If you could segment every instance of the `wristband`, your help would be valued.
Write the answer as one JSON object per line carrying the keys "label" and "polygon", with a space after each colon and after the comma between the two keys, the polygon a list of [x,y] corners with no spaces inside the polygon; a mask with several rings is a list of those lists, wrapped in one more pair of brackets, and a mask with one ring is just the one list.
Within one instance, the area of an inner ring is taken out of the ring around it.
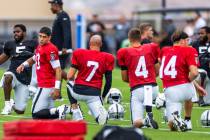
{"label": "wristband", "polygon": [[29,67],[29,65],[28,61],[26,61],[22,63],[24,67]]}
{"label": "wristband", "polygon": [[60,89],[61,81],[56,80],[55,83],[55,87],[56,89]]}

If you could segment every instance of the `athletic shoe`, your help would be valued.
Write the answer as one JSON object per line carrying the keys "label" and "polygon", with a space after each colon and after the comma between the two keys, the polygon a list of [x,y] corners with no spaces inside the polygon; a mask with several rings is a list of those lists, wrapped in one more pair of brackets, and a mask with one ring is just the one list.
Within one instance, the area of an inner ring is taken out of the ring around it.
{"label": "athletic shoe", "polygon": [[178,126],[179,129],[183,132],[187,131],[187,125],[186,124],[181,118],[178,114],[178,111],[176,111],[173,113],[172,114],[174,118],[174,124]]}
{"label": "athletic shoe", "polygon": [[187,126],[187,130],[192,130],[192,125],[191,120],[186,120],[184,121]]}
{"label": "athletic shoe", "polygon": [[14,104],[14,100],[12,99],[13,101],[12,104],[10,100],[7,104],[6,102],[5,105],[1,113],[3,115],[7,115],[11,114],[13,105]]}
{"label": "athletic shoe", "polygon": [[69,107],[66,105],[62,105],[58,107],[57,106],[57,110],[59,114],[59,120],[63,120],[66,119],[66,115],[69,111],[70,113],[70,107]]}
{"label": "athletic shoe", "polygon": [[99,125],[103,125],[106,124],[108,117],[108,113],[102,105],[99,109],[99,115],[97,119],[97,121]]}
{"label": "athletic shoe", "polygon": [[145,121],[145,125],[153,128],[154,129],[158,129],[158,123],[153,119],[153,115],[152,112],[151,112],[147,113],[147,115]]}
{"label": "athletic shoe", "polygon": [[84,119],[82,113],[81,109],[80,108],[79,106],[77,109],[71,109],[72,115],[72,120],[79,121]]}

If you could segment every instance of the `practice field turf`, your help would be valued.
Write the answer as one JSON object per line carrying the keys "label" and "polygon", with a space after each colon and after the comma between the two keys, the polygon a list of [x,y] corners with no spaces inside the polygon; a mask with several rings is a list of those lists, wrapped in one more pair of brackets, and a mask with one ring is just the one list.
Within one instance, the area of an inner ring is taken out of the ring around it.
{"label": "practice field turf", "polygon": [[[170,132],[168,129],[167,124],[163,122],[162,115],[162,111],[158,110],[155,107],[153,110],[155,119],[158,121],[160,128],[157,130],[147,128],[143,129],[144,134],[153,140],[210,140],[210,128],[202,128],[200,124],[200,116],[202,112],[206,110],[210,107],[199,107],[195,104],[193,109],[192,116],[193,130],[188,132]],[[118,125],[124,127],[131,126],[130,118],[129,99],[130,94],[129,92],[129,88],[127,84],[122,82],[120,74],[120,70],[116,69],[113,73],[113,87],[119,88],[122,91],[123,95],[123,103],[122,103],[125,108],[126,111],[124,120],[120,121],[108,121],[108,125]],[[88,114],[88,110],[85,104],[81,103],[81,105],[84,115],[88,125],[88,132],[86,136],[86,140],[91,140],[96,133],[103,127],[98,125],[97,125],[92,117]],[[0,115],[0,125],[1,123],[0,132],[0,137],[3,137],[3,131],[2,124],[9,121],[21,119],[26,119],[31,118],[31,112],[30,114],[31,106],[31,99],[28,104],[27,109],[24,115],[18,115],[13,112],[11,115],[5,116]],[[56,101],[56,106],[63,104],[68,104],[69,102],[66,93],[65,83],[63,83],[62,92],[63,98],[64,96],[64,101],[62,102]],[[4,102],[3,97],[3,91],[4,90],[0,89],[0,101],[1,99],[0,106],[0,111],[3,107]],[[0,70],[0,76],[2,76],[3,70]],[[109,105],[106,104],[107,109]],[[70,114],[68,118],[70,119]]]}

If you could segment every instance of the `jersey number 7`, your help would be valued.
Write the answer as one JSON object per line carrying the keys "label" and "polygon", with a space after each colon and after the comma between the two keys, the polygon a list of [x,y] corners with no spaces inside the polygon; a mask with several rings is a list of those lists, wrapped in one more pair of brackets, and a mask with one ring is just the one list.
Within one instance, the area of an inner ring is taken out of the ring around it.
{"label": "jersey number 7", "polygon": [[88,68],[89,67],[93,66],[93,68],[91,72],[86,79],[86,81],[88,81],[89,82],[93,77],[95,73],[99,66],[99,63],[95,61],[88,61],[87,64]]}

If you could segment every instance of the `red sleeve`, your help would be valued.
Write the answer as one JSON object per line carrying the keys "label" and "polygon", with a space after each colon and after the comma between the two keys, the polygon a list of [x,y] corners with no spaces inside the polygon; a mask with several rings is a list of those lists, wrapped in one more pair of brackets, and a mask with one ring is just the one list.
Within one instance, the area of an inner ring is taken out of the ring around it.
{"label": "red sleeve", "polygon": [[198,66],[198,55],[197,51],[193,48],[189,48],[188,53],[186,60],[186,61],[189,66],[192,65]]}
{"label": "red sleeve", "polygon": [[114,68],[114,56],[110,54],[109,54],[107,58],[107,69],[108,71],[112,71]]}
{"label": "red sleeve", "polygon": [[121,48],[123,49],[118,50],[117,54],[117,58],[119,66],[122,66],[120,67],[125,66],[125,55],[126,51],[125,48]]}
{"label": "red sleeve", "polygon": [[78,51],[77,50],[73,52],[71,59],[71,65],[78,66],[78,59],[77,54],[78,56]]}
{"label": "red sleeve", "polygon": [[47,52],[46,57],[48,61],[50,61],[59,60],[58,53],[58,49],[54,46],[50,46]]}
{"label": "red sleeve", "polygon": [[159,58],[160,60],[160,48],[158,44],[152,43],[151,43],[153,51],[153,54],[156,59],[157,63]]}

